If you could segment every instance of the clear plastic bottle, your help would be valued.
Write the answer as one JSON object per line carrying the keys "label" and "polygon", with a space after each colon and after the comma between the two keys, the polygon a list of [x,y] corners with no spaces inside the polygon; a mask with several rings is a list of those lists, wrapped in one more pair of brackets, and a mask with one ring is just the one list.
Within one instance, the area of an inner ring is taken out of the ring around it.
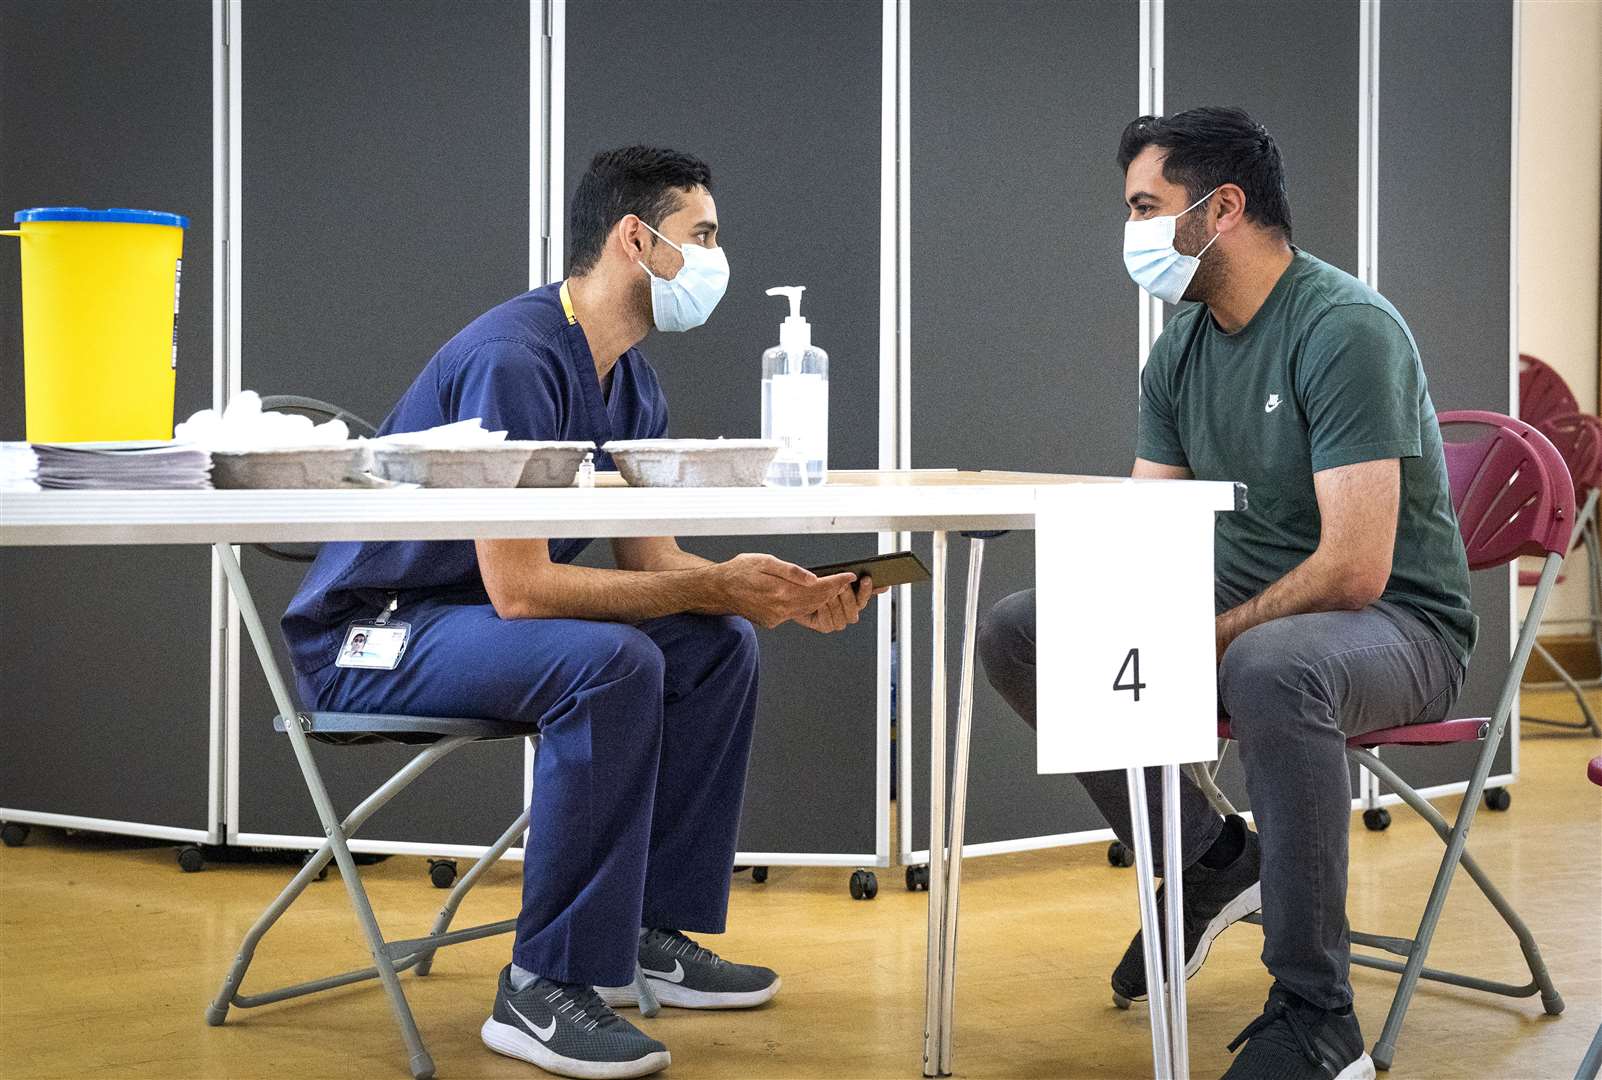
{"label": "clear plastic bottle", "polygon": [[767,484],[778,486],[816,486],[826,482],[828,449],[828,354],[811,344],[810,325],[800,316],[800,301],[804,285],[768,288],[767,295],[788,297],[791,312],[781,325],[779,345],[764,352],[762,359],[762,437],[782,443],[767,476]]}

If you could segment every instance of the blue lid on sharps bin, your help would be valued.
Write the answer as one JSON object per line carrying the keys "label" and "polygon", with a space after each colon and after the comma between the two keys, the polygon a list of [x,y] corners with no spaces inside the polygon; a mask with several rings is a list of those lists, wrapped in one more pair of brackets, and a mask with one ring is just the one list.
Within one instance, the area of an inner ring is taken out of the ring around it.
{"label": "blue lid on sharps bin", "polygon": [[14,212],[14,222],[78,221],[136,223],[172,226],[186,229],[189,225],[189,219],[181,215],[162,212],[122,208],[111,208],[103,210],[93,210],[81,207],[39,207]]}

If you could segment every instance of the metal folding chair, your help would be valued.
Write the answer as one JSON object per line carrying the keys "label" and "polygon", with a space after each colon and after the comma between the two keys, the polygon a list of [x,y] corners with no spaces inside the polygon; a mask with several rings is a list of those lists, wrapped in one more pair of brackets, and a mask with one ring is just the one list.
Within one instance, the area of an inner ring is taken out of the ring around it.
{"label": "metal folding chair", "polygon": [[[1529,928],[1466,849],[1466,839],[1506,726],[1544,609],[1569,545],[1574,518],[1574,486],[1556,448],[1532,426],[1497,413],[1469,411],[1441,414],[1442,433],[1478,436],[1444,444],[1453,501],[1471,570],[1499,567],[1527,554],[1545,558],[1527,620],[1522,627],[1492,716],[1376,730],[1347,740],[1346,757],[1379,777],[1435,829],[1446,848],[1416,934],[1408,938],[1351,931],[1352,944],[1392,953],[1406,962],[1353,952],[1352,963],[1402,975],[1373,1056],[1376,1066],[1389,1069],[1404,1018],[1420,978],[1515,998],[1540,995],[1545,1012],[1556,1016],[1564,1007]],[[1519,985],[1424,966],[1455,870],[1461,865],[1516,936],[1530,973],[1530,982]],[[1380,758],[1376,751],[1386,745],[1448,745],[1479,740],[1481,748],[1454,823],[1449,825],[1439,812]],[[1202,788],[1216,803],[1227,805],[1207,769],[1201,769]],[[1228,720],[1220,721],[1220,738],[1231,738]],[[1255,914],[1246,920],[1262,924]]]}
{"label": "metal folding chair", "polygon": [[[1582,620],[1598,661],[1602,665],[1602,543],[1598,539],[1597,512],[1602,479],[1602,419],[1578,412],[1549,417],[1536,425],[1561,453],[1574,480],[1577,514],[1571,554],[1583,546],[1586,551],[1587,614]],[[1583,691],[1602,687],[1602,675],[1577,680],[1537,638],[1533,649],[1557,675],[1557,680],[1526,684],[1529,688],[1544,689],[1565,688],[1573,694],[1583,717],[1578,722],[1522,715],[1522,722],[1542,724],[1602,736],[1602,729]],[[1522,570],[1518,579],[1522,586],[1535,586],[1540,575]],[[1565,581],[1561,573],[1557,582]]]}
{"label": "metal folding chair", "polygon": [[[275,660],[270,641],[231,545],[219,544],[214,547],[238,603],[240,613],[280,714],[273,725],[288,737],[327,838],[249,929],[214,1001],[205,1010],[207,1024],[223,1025],[231,1007],[252,1008],[374,979],[382,981],[407,1050],[412,1074],[418,1080],[433,1078],[435,1070],[397,976],[410,969],[426,977],[438,948],[514,931],[515,918],[454,931],[449,928],[464,897],[529,827],[527,807],[455,885],[425,936],[391,941],[382,934],[347,842],[373,814],[435,764],[463,746],[476,741],[526,739],[537,752],[538,725],[503,720],[314,712],[300,710]],[[331,859],[336,862],[373,961],[371,966],[255,994],[239,992],[259,942],[313,880],[320,876]],[[388,742],[422,746],[421,751],[341,820],[335,811],[312,752],[313,741],[335,746],[355,746]],[[355,419],[370,432],[371,426],[325,403],[303,398],[268,398],[264,407],[290,407],[309,414]],[[635,986],[644,1016],[655,1016],[658,1004],[636,964]],[[308,562],[299,552],[275,552],[279,557]]]}
{"label": "metal folding chair", "polygon": [[[1602,1025],[1599,1026],[1575,1074],[1574,1080],[1596,1080],[1602,1068]],[[1602,787],[1602,755],[1588,762],[1587,776],[1591,783]]]}

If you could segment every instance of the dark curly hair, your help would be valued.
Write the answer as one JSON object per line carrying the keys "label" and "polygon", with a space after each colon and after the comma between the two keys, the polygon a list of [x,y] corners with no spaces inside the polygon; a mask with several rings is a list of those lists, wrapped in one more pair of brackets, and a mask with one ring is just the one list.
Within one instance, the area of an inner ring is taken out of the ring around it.
{"label": "dark curly hair", "polygon": [[1292,223],[1281,153],[1273,137],[1241,108],[1209,106],[1191,109],[1171,116],[1141,116],[1129,124],[1122,133],[1116,160],[1125,173],[1129,165],[1147,146],[1156,146],[1166,151],[1162,170],[1164,179],[1184,187],[1193,203],[1222,184],[1233,183],[1246,193],[1245,216],[1260,225],[1279,229],[1288,242],[1292,235]]}
{"label": "dark curly hair", "polygon": [[570,274],[582,274],[591,269],[599,258],[611,228],[626,215],[634,214],[655,228],[678,208],[681,195],[700,187],[712,190],[710,169],[704,162],[690,155],[668,149],[644,146],[633,146],[597,153],[574,191],[569,212]]}

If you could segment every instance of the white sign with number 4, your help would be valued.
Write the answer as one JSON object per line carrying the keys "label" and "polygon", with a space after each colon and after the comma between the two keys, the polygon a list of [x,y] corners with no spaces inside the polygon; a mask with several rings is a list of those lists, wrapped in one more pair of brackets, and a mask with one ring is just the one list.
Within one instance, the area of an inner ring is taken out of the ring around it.
{"label": "white sign with number 4", "polygon": [[1038,773],[1069,773],[1212,760],[1216,757],[1216,677],[1214,623],[1213,512],[1198,508],[1194,500],[1164,500],[1166,485],[1128,483],[1041,489],[1036,518]]}

